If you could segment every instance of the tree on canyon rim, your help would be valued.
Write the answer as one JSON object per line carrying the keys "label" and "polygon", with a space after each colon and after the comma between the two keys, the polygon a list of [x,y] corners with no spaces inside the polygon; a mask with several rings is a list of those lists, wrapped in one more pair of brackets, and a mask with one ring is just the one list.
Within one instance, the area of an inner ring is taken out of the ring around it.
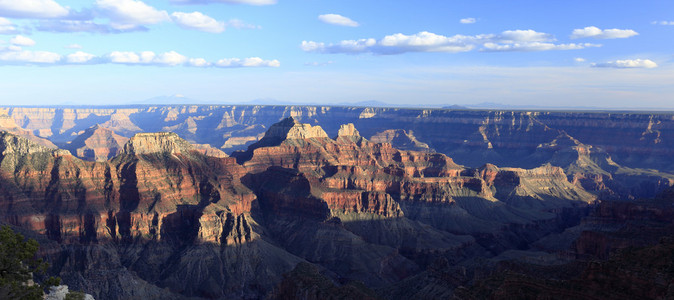
{"label": "tree on canyon rim", "polygon": [[33,284],[33,274],[43,274],[48,267],[48,264],[40,259],[36,258],[36,253],[40,245],[33,239],[25,239],[23,235],[14,232],[10,227],[5,225],[0,230],[0,299],[43,299],[44,290],[53,285],[58,285],[60,282],[60,278],[50,277],[41,284]]}

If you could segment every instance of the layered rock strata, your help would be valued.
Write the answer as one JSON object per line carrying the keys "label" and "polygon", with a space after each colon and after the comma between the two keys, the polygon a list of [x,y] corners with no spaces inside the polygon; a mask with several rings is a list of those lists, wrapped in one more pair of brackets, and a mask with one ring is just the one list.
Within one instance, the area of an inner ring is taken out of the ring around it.
{"label": "layered rock strata", "polygon": [[[108,268],[129,268],[145,281],[183,295],[209,295],[219,297],[237,294],[257,295],[266,293],[284,272],[291,270],[300,259],[271,244],[261,237],[256,222],[250,215],[256,196],[238,181],[246,171],[232,159],[205,156],[174,134],[139,134],[128,141],[119,155],[107,162],[88,162],[77,159],[64,150],[54,150],[36,145],[20,137],[5,133],[0,141],[0,192],[3,196],[0,202],[0,221],[33,231],[63,245],[83,245],[79,247],[54,247],[48,256],[59,261],[53,265],[55,274],[68,278],[81,271],[72,267],[92,264],[90,275],[105,278],[115,273],[104,273]],[[102,256],[103,261],[70,261],[80,259],[70,251],[94,251],[97,245],[116,245]],[[99,298],[121,298],[134,292],[123,287],[112,289],[101,288],[90,292]],[[201,285],[201,277],[185,278],[189,274],[203,274],[211,279],[211,285]],[[69,285],[74,288],[93,287],[86,281],[77,280]],[[205,266],[214,272],[232,264],[226,271],[209,274]],[[98,273],[94,272],[98,263],[108,265]],[[192,255],[203,259],[194,262]],[[62,259],[69,260],[64,266]]]}
{"label": "layered rock strata", "polygon": [[[309,190],[315,208],[323,218],[336,217],[353,230],[364,230],[359,224],[365,224],[374,219],[409,225],[408,221],[421,222],[452,233],[473,235],[479,240],[496,238],[513,225],[532,228],[554,226],[555,212],[565,208],[579,207],[596,200],[596,196],[569,182],[563,169],[549,165],[534,169],[500,168],[490,165],[476,169],[464,168],[443,154],[397,150],[387,143],[377,144],[360,137],[352,125],[342,126],[335,140],[326,137],[323,133],[308,135],[304,130],[314,133],[320,128],[297,125],[295,120],[287,119],[269,129],[276,134],[268,135],[245,151],[233,154],[251,174],[251,178],[265,177],[278,178],[282,170],[294,170],[303,178],[304,190]],[[307,207],[286,197],[295,197],[297,192],[276,191],[273,210],[279,207]],[[382,239],[402,241],[403,237],[367,237],[379,234],[360,231],[366,239]],[[249,185],[259,196],[268,192],[269,187],[254,184]],[[289,128],[300,130],[291,135]],[[270,165],[281,169],[267,169]]]}
{"label": "layered rock strata", "polygon": [[19,127],[42,138],[47,138],[58,144],[72,140],[79,133],[97,124],[128,137],[138,132],[172,131],[191,142],[221,148],[229,153],[256,142],[271,125],[289,116],[308,124],[319,125],[331,136],[336,135],[341,124],[353,123],[364,137],[372,137],[392,129],[400,129],[426,144],[432,149],[450,156],[463,165],[478,167],[489,162],[502,166],[531,168],[532,159],[528,158],[539,146],[550,142],[563,132],[583,143],[605,150],[619,164],[631,168],[646,169],[650,168],[673,173],[674,163],[667,158],[672,156],[674,119],[671,113],[585,112],[493,111],[436,109],[417,109],[305,106],[244,106],[184,105],[180,106],[150,106],[95,108],[31,107],[0,107],[0,112],[10,117]]}
{"label": "layered rock strata", "polygon": [[[52,272],[72,281],[72,288],[86,288],[98,298],[125,298],[139,296],[133,289],[165,289],[165,297],[258,298],[268,294],[299,262],[311,263],[337,283],[329,290],[356,280],[378,290],[402,284],[426,283],[421,290],[450,296],[454,287],[468,282],[476,260],[493,256],[505,257],[513,251],[545,250],[599,257],[606,249],[623,245],[619,238],[591,229],[595,220],[616,219],[619,212],[648,219],[652,212],[647,209],[608,209],[604,216],[574,227],[591,202],[612,198],[627,198],[655,192],[673,184],[669,175],[653,170],[625,167],[612,157],[615,153],[627,162],[620,149],[585,144],[580,131],[567,132],[542,121],[551,115],[536,113],[301,107],[254,107],[180,106],[99,110],[11,108],[6,111],[17,124],[32,131],[15,131],[24,136],[35,133],[63,141],[90,127],[119,143],[119,138],[101,128],[110,128],[131,138],[116,152],[107,139],[90,145],[100,162],[83,161],[66,151],[40,146],[16,135],[3,132],[0,146],[0,221],[34,231],[53,242],[42,252],[54,262]],[[194,145],[173,133],[137,133],[149,129],[178,131],[190,140],[220,146],[228,137],[262,136],[245,151],[235,152],[229,157],[210,147]],[[392,128],[403,128],[409,142],[414,137],[427,143],[429,151],[398,150],[394,138],[379,144],[365,138]],[[667,120],[658,115],[641,138],[665,144]],[[462,275],[455,276],[432,266],[443,261]],[[470,167],[459,164],[443,153],[454,153]],[[285,282],[289,292],[308,287]],[[646,155],[652,160],[667,152],[661,149]],[[139,283],[125,289],[121,277]],[[508,167],[474,163],[494,160]],[[613,120],[601,119],[594,124],[612,124]],[[163,122],[147,121],[147,115]],[[439,287],[449,281],[449,290]],[[604,146],[616,142],[603,139]],[[254,126],[253,120],[265,120]]]}

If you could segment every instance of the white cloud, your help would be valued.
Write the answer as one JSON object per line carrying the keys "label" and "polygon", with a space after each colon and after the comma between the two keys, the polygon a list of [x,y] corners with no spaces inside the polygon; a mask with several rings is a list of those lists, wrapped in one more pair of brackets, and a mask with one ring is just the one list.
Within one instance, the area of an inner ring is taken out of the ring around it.
{"label": "white cloud", "polygon": [[328,44],[310,41],[303,41],[301,45],[301,49],[307,52],[332,53],[349,53],[354,54],[368,52],[373,52],[378,51],[374,48],[377,44],[377,41],[374,39],[362,39],[358,40],[348,40],[342,41],[338,44]]}
{"label": "white cloud", "polygon": [[202,58],[191,58],[188,60],[188,64],[191,66],[196,67],[206,67],[212,65],[204,59]]}
{"label": "white cloud", "polygon": [[309,66],[318,67],[327,66],[334,63],[333,61],[328,61],[326,62],[310,62],[304,63],[305,66]]}
{"label": "white cloud", "polygon": [[354,40],[346,40],[332,44],[310,41],[303,41],[300,46],[305,52],[358,54],[362,53],[385,54],[397,54],[409,52],[443,52],[450,53],[465,52],[474,50],[489,51],[537,51],[582,49],[589,47],[598,47],[602,45],[586,43],[555,44],[555,39],[549,34],[529,30],[509,30],[498,34],[484,34],[469,36],[463,35],[445,36],[425,31],[410,35],[399,33],[386,36],[379,40],[373,38]]}
{"label": "white cloud", "polygon": [[260,29],[261,27],[262,26],[245,23],[241,20],[237,19],[232,19],[226,22],[225,23],[225,27],[230,27],[238,29]]}
{"label": "white cloud", "polygon": [[655,68],[659,65],[653,61],[648,59],[628,59],[624,60],[608,61],[610,62],[592,64],[593,67],[597,67],[620,68]]}
{"label": "white cloud", "polygon": [[[27,64],[56,65],[83,64],[116,64],[173,67],[174,66],[201,67],[212,67],[214,66],[226,68],[257,67],[279,67],[281,63],[277,60],[267,60],[257,57],[243,58],[245,59],[234,58],[222,59],[214,63],[209,62],[202,58],[189,58],[175,51],[170,51],[157,54],[152,51],[133,52],[129,51],[114,51],[102,56],[99,56],[81,51],[77,51],[73,53],[62,56],[56,53],[44,51],[31,51],[23,50],[21,46],[31,46],[36,43],[32,40],[22,36],[16,36],[11,40],[11,44],[5,47],[0,46],[0,64],[10,64],[14,65]],[[81,45],[72,44],[65,47],[72,49],[80,49]]]}
{"label": "white cloud", "polygon": [[126,30],[115,29],[109,24],[102,24],[89,20],[42,20],[37,24],[36,29],[40,31],[53,32],[80,32],[103,33],[120,33],[126,31],[137,30],[144,29],[141,27],[127,26]]}
{"label": "white cloud", "polygon": [[636,31],[629,29],[607,29],[603,30],[594,26],[590,26],[582,29],[574,29],[570,37],[573,39],[582,38],[588,38],[590,37],[600,39],[607,39],[626,38],[638,35]]}
{"label": "white cloud", "polygon": [[323,22],[327,24],[342,26],[353,27],[358,27],[359,23],[347,17],[337,14],[324,14],[318,16],[318,19]]}
{"label": "white cloud", "polygon": [[144,25],[154,24],[171,20],[167,12],[162,10],[161,11],[138,0],[96,0],[96,8],[105,16],[110,18],[112,28],[120,30],[129,30]]}
{"label": "white cloud", "polygon": [[395,48],[399,48],[399,51],[393,51],[390,53],[405,52],[463,52],[472,50],[474,47],[471,43],[484,37],[478,37],[458,35],[448,37],[424,31],[413,35],[406,35],[400,33],[386,36],[378,42],[379,45],[390,49]]}
{"label": "white cloud", "polygon": [[199,12],[195,12],[197,11],[191,13],[177,12],[172,13],[171,16],[174,22],[180,26],[184,28],[198,30],[206,32],[215,33],[220,33],[225,31],[225,23],[214,19],[210,17]]}
{"label": "white cloud", "polygon": [[183,64],[188,61],[188,58],[174,51],[169,51],[171,52],[166,52],[161,54],[157,56],[153,59],[153,63],[155,63],[161,65],[175,66]]}
{"label": "white cloud", "polygon": [[113,51],[108,55],[110,62],[114,63],[127,64],[136,64],[141,63],[141,57],[137,54],[135,52],[117,51]]}
{"label": "white cloud", "polygon": [[474,18],[463,18],[462,20],[461,18],[459,22],[462,24],[472,24],[476,23],[477,20]]}
{"label": "white cloud", "polygon": [[109,62],[120,64],[161,64],[157,59],[156,61],[157,56],[154,52],[150,51],[145,51],[137,53],[136,52],[120,51],[114,51],[108,54]]}
{"label": "white cloud", "polygon": [[64,17],[68,15],[70,11],[52,0],[0,0],[0,16],[15,18],[55,18]]}
{"label": "white cloud", "polygon": [[218,60],[215,64],[215,66],[225,68],[251,67],[280,67],[280,62],[277,60],[264,60],[258,57],[252,57],[248,58],[241,59],[237,58],[229,58]]}
{"label": "white cloud", "polygon": [[35,51],[22,50],[18,51],[0,51],[0,61],[11,64],[24,63],[52,64],[59,62],[61,60],[61,56],[56,53],[44,51]]}
{"label": "white cloud", "polygon": [[211,63],[202,58],[189,58],[174,51],[167,52],[157,55],[153,52],[149,51],[139,52],[141,53],[132,52],[114,51],[107,55],[107,61],[111,63],[133,65],[173,66],[179,65],[197,67],[209,67],[213,66],[225,68],[254,67],[279,67],[281,63],[277,60],[264,60],[258,57],[244,58],[245,59],[234,58],[222,59],[214,63]]}
{"label": "white cloud", "polygon": [[554,40],[550,34],[545,33],[537,32],[533,30],[508,30],[501,33],[499,37],[506,42],[537,42],[550,41]]}
{"label": "white cloud", "polygon": [[582,62],[585,62],[586,60],[586,59],[579,57],[578,57],[574,58],[575,63],[576,62],[580,62],[578,63]]}
{"label": "white cloud", "polygon": [[20,35],[18,35],[10,39],[10,44],[18,46],[31,46],[35,45],[35,41],[27,37]]}
{"label": "white cloud", "polygon": [[483,51],[492,52],[522,51],[528,52],[529,51],[539,51],[562,50],[577,50],[592,47],[599,47],[602,45],[587,43],[579,43],[557,44],[545,42],[530,42],[528,43],[497,44],[495,43],[485,43]]}
{"label": "white cloud", "polygon": [[18,33],[17,27],[9,20],[5,18],[0,17],[0,34],[14,34]]}
{"label": "white cloud", "polygon": [[81,51],[77,51],[77,52],[70,54],[66,56],[66,61],[67,63],[76,64],[80,64],[89,62],[96,57],[95,55],[87,53]]}
{"label": "white cloud", "polygon": [[656,25],[674,25],[674,21],[652,21],[651,24]]}
{"label": "white cloud", "polygon": [[244,4],[260,6],[263,5],[269,5],[276,4],[278,0],[171,0],[172,3],[181,4],[203,4],[216,3],[239,4]]}

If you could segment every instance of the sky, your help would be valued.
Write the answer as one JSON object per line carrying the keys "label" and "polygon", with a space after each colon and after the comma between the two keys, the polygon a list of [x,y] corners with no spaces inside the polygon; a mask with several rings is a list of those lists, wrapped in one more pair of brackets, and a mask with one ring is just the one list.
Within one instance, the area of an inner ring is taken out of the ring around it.
{"label": "sky", "polygon": [[0,0],[0,105],[122,105],[143,102],[151,98],[167,96],[176,101],[232,104],[263,100],[278,103],[340,104],[373,101],[413,106],[474,105],[487,102],[515,106],[674,110],[674,0],[611,1],[476,0],[471,1],[285,0]]}

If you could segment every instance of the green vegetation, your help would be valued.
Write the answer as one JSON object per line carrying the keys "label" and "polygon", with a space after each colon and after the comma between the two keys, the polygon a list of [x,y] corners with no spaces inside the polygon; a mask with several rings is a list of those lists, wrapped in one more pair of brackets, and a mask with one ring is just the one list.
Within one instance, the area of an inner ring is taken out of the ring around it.
{"label": "green vegetation", "polygon": [[23,235],[16,233],[8,226],[3,226],[0,230],[0,299],[43,299],[43,291],[53,285],[58,285],[60,282],[60,278],[51,277],[42,284],[35,284],[32,282],[33,274],[43,274],[49,265],[36,257],[35,255],[39,247],[38,243],[32,239],[26,240]]}
{"label": "green vegetation", "polygon": [[66,295],[65,300],[84,300],[85,298],[85,293],[82,292],[72,291]]}

